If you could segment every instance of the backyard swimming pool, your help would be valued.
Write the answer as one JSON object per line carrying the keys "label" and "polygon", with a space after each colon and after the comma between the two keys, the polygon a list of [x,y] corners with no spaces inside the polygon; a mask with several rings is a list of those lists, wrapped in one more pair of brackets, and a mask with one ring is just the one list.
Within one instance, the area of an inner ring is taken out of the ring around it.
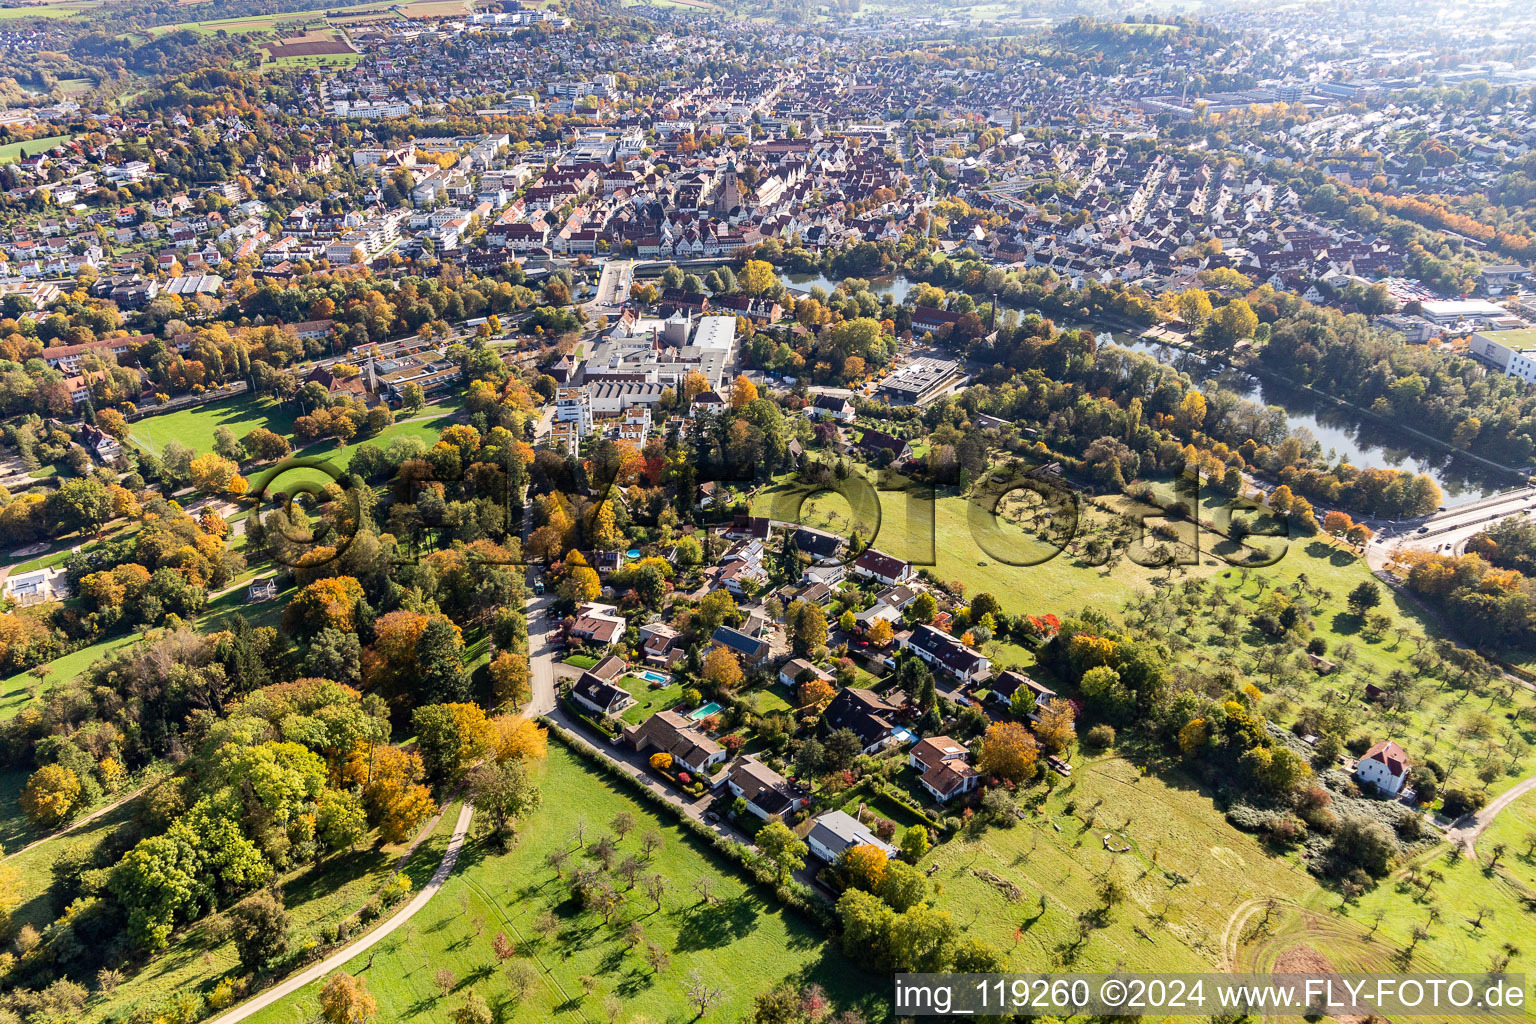
{"label": "backyard swimming pool", "polygon": [[690,720],[697,721],[717,713],[722,710],[721,706],[717,703],[712,701],[690,713],[688,717]]}
{"label": "backyard swimming pool", "polygon": [[644,670],[638,673],[639,677],[647,681],[661,684],[665,684],[669,681],[669,677],[660,673],[649,670]]}

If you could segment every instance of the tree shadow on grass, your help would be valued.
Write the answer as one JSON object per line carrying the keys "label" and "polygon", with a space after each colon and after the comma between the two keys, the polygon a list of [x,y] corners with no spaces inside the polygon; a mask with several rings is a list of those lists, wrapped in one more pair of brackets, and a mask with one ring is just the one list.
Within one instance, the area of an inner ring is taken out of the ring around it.
{"label": "tree shadow on grass", "polygon": [[367,849],[332,857],[284,883],[282,887],[285,902],[289,905],[299,905],[329,895],[347,882],[382,871],[390,865],[392,858],[381,849]]}
{"label": "tree shadow on grass", "polygon": [[678,952],[688,952],[721,947],[743,938],[757,928],[759,916],[767,910],[761,902],[744,894],[712,906],[697,905],[688,912],[680,929],[676,948]]}

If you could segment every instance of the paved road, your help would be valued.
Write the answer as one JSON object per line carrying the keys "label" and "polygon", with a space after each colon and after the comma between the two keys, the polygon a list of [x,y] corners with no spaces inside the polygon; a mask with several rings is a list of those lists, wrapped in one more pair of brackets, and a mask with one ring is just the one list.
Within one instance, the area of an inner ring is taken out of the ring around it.
{"label": "paved road", "polygon": [[1469,823],[1447,830],[1446,839],[1461,850],[1471,859],[1477,860],[1474,842],[1499,814],[1523,795],[1536,789],[1536,775],[1522,781],[1476,812]]}
{"label": "paved road", "polygon": [[410,902],[383,925],[318,963],[213,1020],[210,1024],[235,1024],[289,996],[299,989],[330,974],[377,944],[405,924],[431,900],[451,874],[466,837],[473,813],[473,805],[465,803],[462,807],[443,858],[432,877]]}

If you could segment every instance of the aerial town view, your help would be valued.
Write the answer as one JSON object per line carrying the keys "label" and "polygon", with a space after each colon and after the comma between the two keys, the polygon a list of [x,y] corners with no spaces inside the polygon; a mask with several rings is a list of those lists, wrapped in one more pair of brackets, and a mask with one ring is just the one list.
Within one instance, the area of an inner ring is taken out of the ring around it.
{"label": "aerial town view", "polygon": [[1536,1021],[1536,104],[1536,5],[1507,0],[0,0],[0,1024],[876,1024],[955,1020],[1387,1024]]}

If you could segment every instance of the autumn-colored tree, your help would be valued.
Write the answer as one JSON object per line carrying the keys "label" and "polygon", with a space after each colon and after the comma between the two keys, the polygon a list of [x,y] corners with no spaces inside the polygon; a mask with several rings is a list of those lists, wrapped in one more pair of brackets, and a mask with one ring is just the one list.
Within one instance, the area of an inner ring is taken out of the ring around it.
{"label": "autumn-colored tree", "polygon": [[671,754],[664,752],[658,752],[651,755],[649,759],[649,763],[652,768],[659,772],[664,772],[670,769],[673,763],[673,758]]}
{"label": "autumn-colored tree", "polygon": [[739,686],[743,678],[743,674],[740,663],[734,652],[724,646],[716,646],[706,656],[703,663],[703,678],[722,691],[729,692]]}
{"label": "autumn-colored tree", "polygon": [[878,891],[884,878],[888,863],[888,857],[884,850],[872,844],[857,844],[845,850],[838,859],[837,866],[846,884],[850,887],[873,893]]}
{"label": "autumn-colored tree", "polygon": [[238,472],[238,465],[231,460],[211,452],[195,457],[190,464],[190,472],[193,485],[201,490],[219,492],[234,495],[244,494],[249,488],[248,482]]}
{"label": "autumn-colored tree", "polygon": [[317,580],[301,589],[290,602],[284,613],[284,629],[291,634],[309,637],[328,627],[344,633],[355,633],[358,627],[355,613],[364,596],[362,586],[356,578],[349,576],[336,576]]}
{"label": "autumn-colored tree", "polygon": [[758,388],[742,373],[733,380],[730,390],[730,403],[733,410],[739,410],[758,398]]}
{"label": "autumn-colored tree", "polygon": [[500,702],[509,702],[515,707],[521,706],[531,697],[530,670],[527,656],[515,654],[509,651],[502,651],[490,662],[489,669],[494,693]]}
{"label": "autumn-colored tree", "polygon": [[1034,776],[1038,755],[1038,745],[1034,736],[1023,724],[1015,722],[1002,722],[991,725],[986,731],[977,765],[982,774],[992,775],[1014,782],[1025,781]]}
{"label": "autumn-colored tree", "polygon": [[320,993],[320,1008],[322,1018],[329,1024],[370,1024],[377,1016],[377,1001],[368,990],[366,980],[343,972],[338,972],[327,979]]}
{"label": "autumn-colored tree", "polygon": [[1352,518],[1345,512],[1338,510],[1331,510],[1325,516],[1323,522],[1323,528],[1326,533],[1335,536],[1344,536],[1354,525]]}
{"label": "autumn-colored tree", "polygon": [[503,715],[491,720],[494,731],[493,755],[497,761],[542,759],[547,753],[547,732],[532,719],[521,716]]}
{"label": "autumn-colored tree", "polygon": [[1033,730],[1040,743],[1049,754],[1059,754],[1069,746],[1076,738],[1073,707],[1069,701],[1058,699],[1049,701],[1039,713]]}
{"label": "autumn-colored tree", "polygon": [[799,703],[802,708],[815,708],[824,706],[832,700],[836,694],[835,688],[827,681],[818,677],[807,680],[799,685],[798,696]]}
{"label": "autumn-colored tree", "polygon": [[378,829],[382,839],[389,843],[401,843],[411,838],[422,823],[436,811],[436,804],[427,788],[420,783],[424,776],[424,767],[419,753],[385,745],[360,745],[349,754],[344,770],[344,777],[349,783],[362,787],[365,808],[371,824]]}
{"label": "autumn-colored tree", "polygon": [[737,278],[738,285],[749,295],[759,297],[774,291],[778,285],[778,278],[771,263],[761,260],[747,260]]}
{"label": "autumn-colored tree", "polygon": [[894,639],[894,629],[890,621],[884,618],[877,618],[871,625],[866,633],[866,637],[870,644],[878,648],[888,647]]}
{"label": "autumn-colored tree", "polygon": [[593,601],[601,592],[601,583],[596,571],[592,569],[580,552],[571,549],[564,558],[564,571],[559,587],[561,595],[578,604]]}
{"label": "autumn-colored tree", "polygon": [[73,770],[58,764],[49,764],[41,767],[30,776],[19,797],[19,804],[29,820],[34,824],[50,828],[68,820],[78,808],[82,792],[80,779]]}

